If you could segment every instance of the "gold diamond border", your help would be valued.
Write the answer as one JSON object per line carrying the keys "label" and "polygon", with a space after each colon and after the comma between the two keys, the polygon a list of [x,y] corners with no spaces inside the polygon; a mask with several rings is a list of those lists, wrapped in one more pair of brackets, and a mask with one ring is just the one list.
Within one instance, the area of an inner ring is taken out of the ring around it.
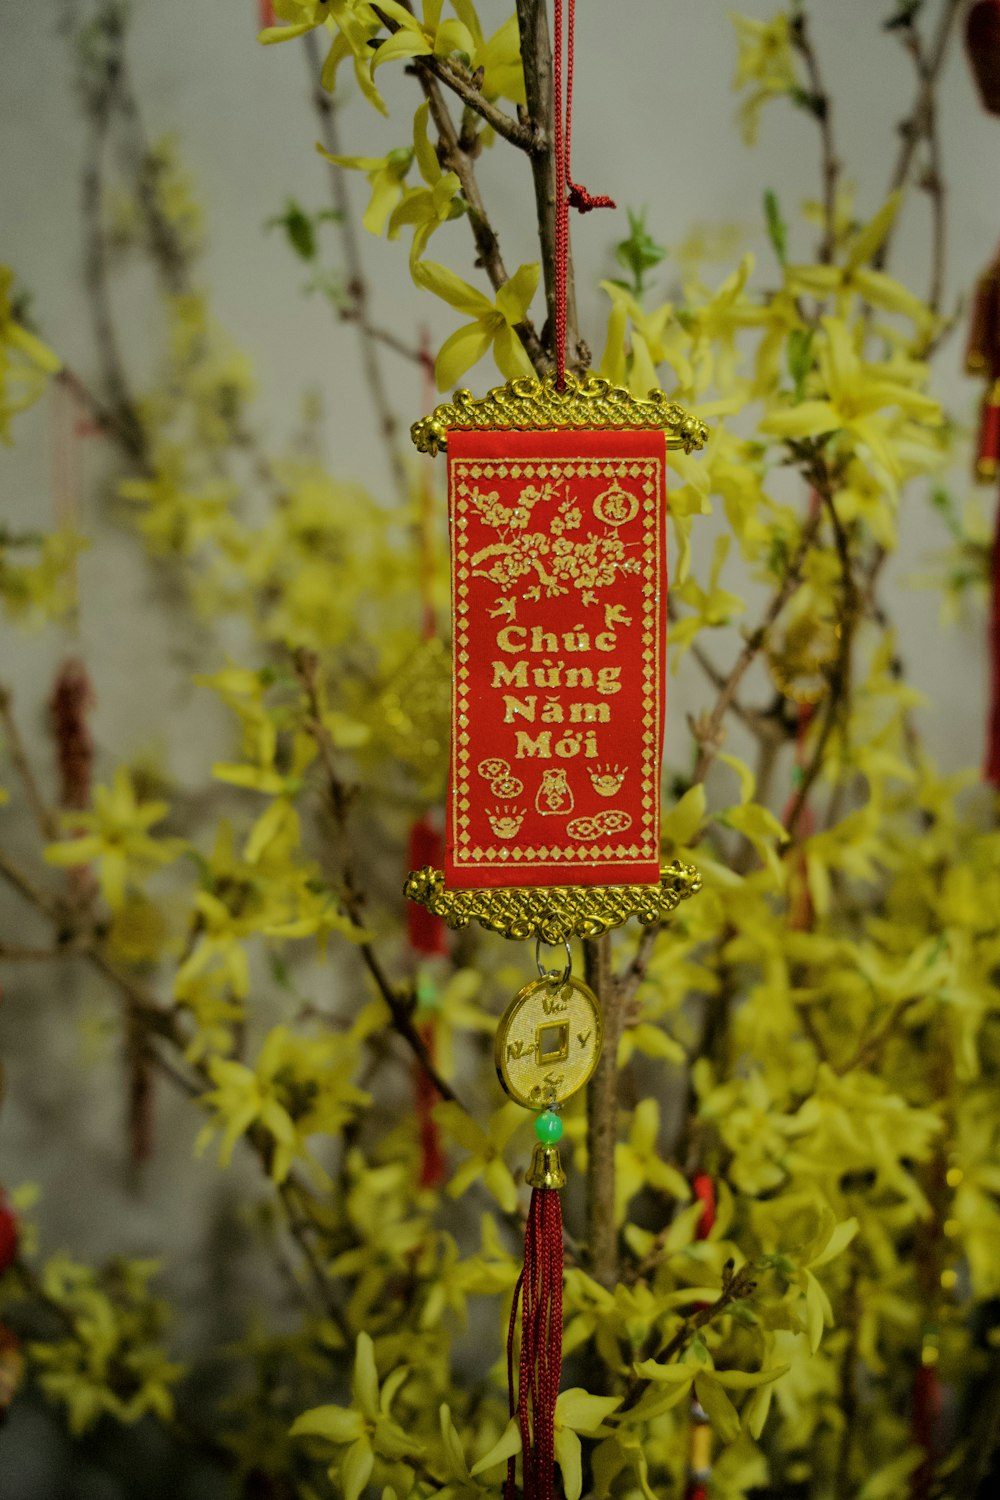
{"label": "gold diamond border", "polygon": [[683,900],[689,899],[701,890],[704,879],[694,867],[675,861],[661,868],[659,885],[536,887],[497,887],[486,889],[447,889],[443,873],[429,866],[408,875],[403,895],[440,917],[453,930],[465,928],[474,920],[487,930],[508,938],[521,940],[535,936],[550,944],[572,937],[594,939],[634,918],[647,927],[669,916]]}

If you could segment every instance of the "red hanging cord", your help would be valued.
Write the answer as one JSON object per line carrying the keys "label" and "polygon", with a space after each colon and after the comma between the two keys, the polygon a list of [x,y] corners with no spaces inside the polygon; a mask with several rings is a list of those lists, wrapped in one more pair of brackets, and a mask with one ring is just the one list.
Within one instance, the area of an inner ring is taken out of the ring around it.
{"label": "red hanging cord", "polygon": [[606,195],[592,196],[586,188],[571,179],[572,100],[574,81],[575,0],[567,0],[567,23],[565,29],[565,88],[564,83],[564,45],[563,0],[554,0],[554,96],[553,123],[556,187],[555,260],[555,346],[557,386],[561,390],[565,383],[566,314],[569,243],[568,212],[571,206],[581,213],[597,208],[616,208],[615,202]]}

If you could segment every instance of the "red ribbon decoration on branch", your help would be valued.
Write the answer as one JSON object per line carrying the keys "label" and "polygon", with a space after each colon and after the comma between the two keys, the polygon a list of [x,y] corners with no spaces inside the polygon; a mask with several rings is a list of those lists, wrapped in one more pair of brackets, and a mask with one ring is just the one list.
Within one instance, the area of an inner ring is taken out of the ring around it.
{"label": "red ribbon decoration on branch", "polygon": [[[984,482],[995,482],[1000,474],[1000,254],[999,250],[993,261],[980,277],[975,290],[971,322],[965,360],[967,373],[984,376],[987,384],[982,403],[973,477]],[[1000,517],[998,513],[992,552],[992,595],[989,633],[991,685],[984,772],[984,778],[1000,788]]]}
{"label": "red ribbon decoration on branch", "polygon": [[[586,188],[571,179],[572,98],[574,81],[575,0],[566,0],[567,10],[564,45],[563,0],[554,0],[554,97],[553,122],[556,186],[555,263],[555,349],[558,388],[563,389],[565,377],[567,281],[569,252],[569,207],[583,213],[598,208],[616,208],[615,202],[606,195],[592,196]],[[565,53],[565,86],[564,81],[564,49]]]}

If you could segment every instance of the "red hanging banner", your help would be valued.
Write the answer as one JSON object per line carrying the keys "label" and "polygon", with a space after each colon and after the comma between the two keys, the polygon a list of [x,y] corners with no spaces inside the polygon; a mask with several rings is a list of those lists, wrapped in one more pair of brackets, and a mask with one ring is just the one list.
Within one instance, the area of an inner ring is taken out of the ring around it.
{"label": "red hanging banner", "polygon": [[659,792],[663,718],[667,579],[665,551],[665,437],[663,431],[458,431],[448,434],[454,647],[453,726],[445,875],[449,887],[653,884],[659,879]]}

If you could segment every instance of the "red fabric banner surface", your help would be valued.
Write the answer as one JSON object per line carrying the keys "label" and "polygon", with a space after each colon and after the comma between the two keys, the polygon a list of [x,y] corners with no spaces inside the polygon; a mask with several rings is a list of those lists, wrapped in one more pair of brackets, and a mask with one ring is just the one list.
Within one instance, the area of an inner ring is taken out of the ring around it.
{"label": "red fabric banner surface", "polygon": [[666,623],[665,436],[651,431],[452,432],[448,434],[454,660],[451,773],[447,814],[445,877],[452,888],[648,883],[659,880],[659,815]]}

